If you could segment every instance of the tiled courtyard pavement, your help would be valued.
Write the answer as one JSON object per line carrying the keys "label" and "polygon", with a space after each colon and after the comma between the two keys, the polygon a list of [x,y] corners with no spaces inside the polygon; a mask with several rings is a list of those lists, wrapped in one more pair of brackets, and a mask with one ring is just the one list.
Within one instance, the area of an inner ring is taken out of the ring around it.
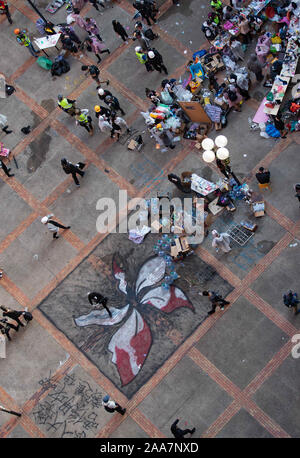
{"label": "tiled courtyard pavement", "polygon": [[[21,419],[0,412],[0,437],[170,437],[169,425],[176,418],[181,418],[182,424],[196,426],[195,437],[299,437],[300,360],[291,358],[292,337],[299,332],[300,316],[296,317],[282,304],[282,293],[289,288],[299,289],[300,224],[298,202],[294,199],[292,185],[299,180],[299,136],[293,135],[277,142],[263,139],[248,130],[248,119],[256,110],[258,103],[254,97],[244,104],[242,113],[231,113],[225,133],[230,139],[230,149],[235,173],[257,188],[252,178],[259,165],[271,168],[273,186],[272,193],[266,192],[266,216],[258,222],[259,228],[246,250],[236,246],[227,257],[213,253],[209,237],[181,267],[179,285],[193,306],[180,308],[168,315],[155,313],[144,305],[142,312],[151,329],[153,343],[141,373],[128,385],[122,386],[107,349],[113,331],[95,326],[77,329],[73,318],[89,312],[86,295],[92,288],[104,290],[116,307],[126,305],[112,278],[112,260],[117,251],[127,262],[132,277],[151,254],[152,238],[148,239],[140,246],[128,241],[127,236],[114,234],[106,237],[96,232],[96,201],[103,196],[117,197],[118,189],[126,189],[129,197],[147,196],[156,190],[175,191],[166,178],[168,173],[192,170],[211,180],[217,177],[217,170],[204,164],[193,144],[186,140],[165,154],[154,149],[153,141],[147,138],[143,153],[130,152],[123,146],[98,133],[91,138],[55,107],[57,94],[61,92],[80,101],[80,106],[92,108],[97,101],[94,83],[81,75],[79,59],[71,58],[71,72],[53,81],[25,50],[17,46],[12,31],[15,25],[34,31],[37,16],[23,0],[10,0],[14,25],[10,27],[4,17],[0,17],[1,71],[16,88],[14,95],[0,101],[1,112],[6,114],[15,133],[3,138],[18,160],[19,170],[11,163],[16,177],[9,179],[1,173],[0,267],[5,271],[0,286],[0,303],[19,309],[29,308],[35,318],[26,329],[21,329],[7,346],[7,358],[0,361],[0,404],[23,413]],[[143,93],[145,87],[159,87],[161,76],[155,73],[148,75],[134,58],[134,43],[122,44],[111,30],[111,20],[117,18],[127,27],[132,27],[132,6],[128,0],[122,1],[100,16],[89,4],[82,12],[97,18],[112,54],[101,63],[103,78],[110,78],[110,87],[125,108],[127,120],[137,132],[145,129],[139,113],[148,106]],[[160,0],[160,17],[156,29],[162,38],[154,44],[162,53],[173,77],[184,75],[184,66],[191,53],[205,44],[200,28],[207,0],[182,0],[179,8],[169,0]],[[231,300],[230,307],[205,319],[209,304],[197,294],[203,287],[216,288]],[[59,162],[62,156],[87,162],[88,166],[81,188],[76,190],[71,178],[62,173]],[[39,218],[51,212],[62,222],[73,226],[54,242],[41,226]],[[128,410],[124,416],[107,414],[99,404],[104,393],[108,393]],[[240,204],[233,216],[220,216],[213,225],[221,229],[245,217],[251,220],[248,208]],[[20,128],[29,124],[34,128],[27,137],[20,133]],[[63,10],[54,16],[56,23],[64,20]],[[49,0],[40,0],[35,3],[42,8]]]}

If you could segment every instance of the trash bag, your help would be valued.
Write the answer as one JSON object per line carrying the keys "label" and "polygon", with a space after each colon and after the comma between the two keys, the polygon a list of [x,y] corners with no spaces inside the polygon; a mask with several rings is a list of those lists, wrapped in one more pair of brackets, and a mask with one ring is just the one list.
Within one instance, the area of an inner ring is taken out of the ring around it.
{"label": "trash bag", "polygon": [[53,64],[51,60],[46,57],[41,56],[43,57],[38,57],[37,62],[39,66],[43,68],[43,69],[50,70]]}
{"label": "trash bag", "polygon": [[5,91],[7,96],[8,96],[12,95],[15,90],[15,88],[13,86],[9,85],[6,84],[5,87]]}

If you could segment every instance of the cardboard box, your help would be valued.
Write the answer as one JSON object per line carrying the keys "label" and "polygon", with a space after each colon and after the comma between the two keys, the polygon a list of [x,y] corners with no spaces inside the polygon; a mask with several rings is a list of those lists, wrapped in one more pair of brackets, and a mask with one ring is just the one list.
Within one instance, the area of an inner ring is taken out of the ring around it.
{"label": "cardboard box", "polygon": [[131,150],[135,150],[137,148],[138,144],[134,139],[131,139],[129,143],[128,144],[128,149]]}

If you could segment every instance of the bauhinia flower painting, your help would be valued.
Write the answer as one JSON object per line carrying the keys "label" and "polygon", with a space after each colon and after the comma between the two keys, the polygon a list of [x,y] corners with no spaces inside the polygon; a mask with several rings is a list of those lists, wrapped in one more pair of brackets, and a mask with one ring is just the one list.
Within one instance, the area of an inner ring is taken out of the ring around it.
{"label": "bauhinia flower painting", "polygon": [[[198,293],[205,289],[215,289],[216,285],[225,297],[232,288],[212,267],[208,265],[195,254],[176,264],[176,272],[179,276],[168,289],[163,286],[170,271],[165,259],[154,254],[153,246],[156,242],[155,236],[148,236],[141,245],[135,245],[126,235],[112,234],[96,248],[90,257],[85,260],[40,304],[39,308],[47,318],[71,341],[79,359],[92,370],[97,369],[104,377],[115,385],[129,399],[153,377],[183,343],[187,343],[189,338],[199,327],[206,318],[211,304]],[[90,291],[95,291],[108,298],[107,306],[112,313],[111,319],[105,308],[90,305],[87,295]]]}

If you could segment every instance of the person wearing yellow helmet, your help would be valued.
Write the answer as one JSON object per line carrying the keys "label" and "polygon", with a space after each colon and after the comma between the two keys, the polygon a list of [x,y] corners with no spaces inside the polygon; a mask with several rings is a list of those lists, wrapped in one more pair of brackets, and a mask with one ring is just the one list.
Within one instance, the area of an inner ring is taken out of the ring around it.
{"label": "person wearing yellow helmet", "polygon": [[111,110],[108,108],[97,105],[94,107],[95,115],[98,119],[100,115],[101,116],[105,116],[108,120],[110,118],[111,114]]}
{"label": "person wearing yellow helmet", "polygon": [[6,14],[8,20],[11,25],[13,23],[8,6],[6,0],[0,0],[0,14]]}

